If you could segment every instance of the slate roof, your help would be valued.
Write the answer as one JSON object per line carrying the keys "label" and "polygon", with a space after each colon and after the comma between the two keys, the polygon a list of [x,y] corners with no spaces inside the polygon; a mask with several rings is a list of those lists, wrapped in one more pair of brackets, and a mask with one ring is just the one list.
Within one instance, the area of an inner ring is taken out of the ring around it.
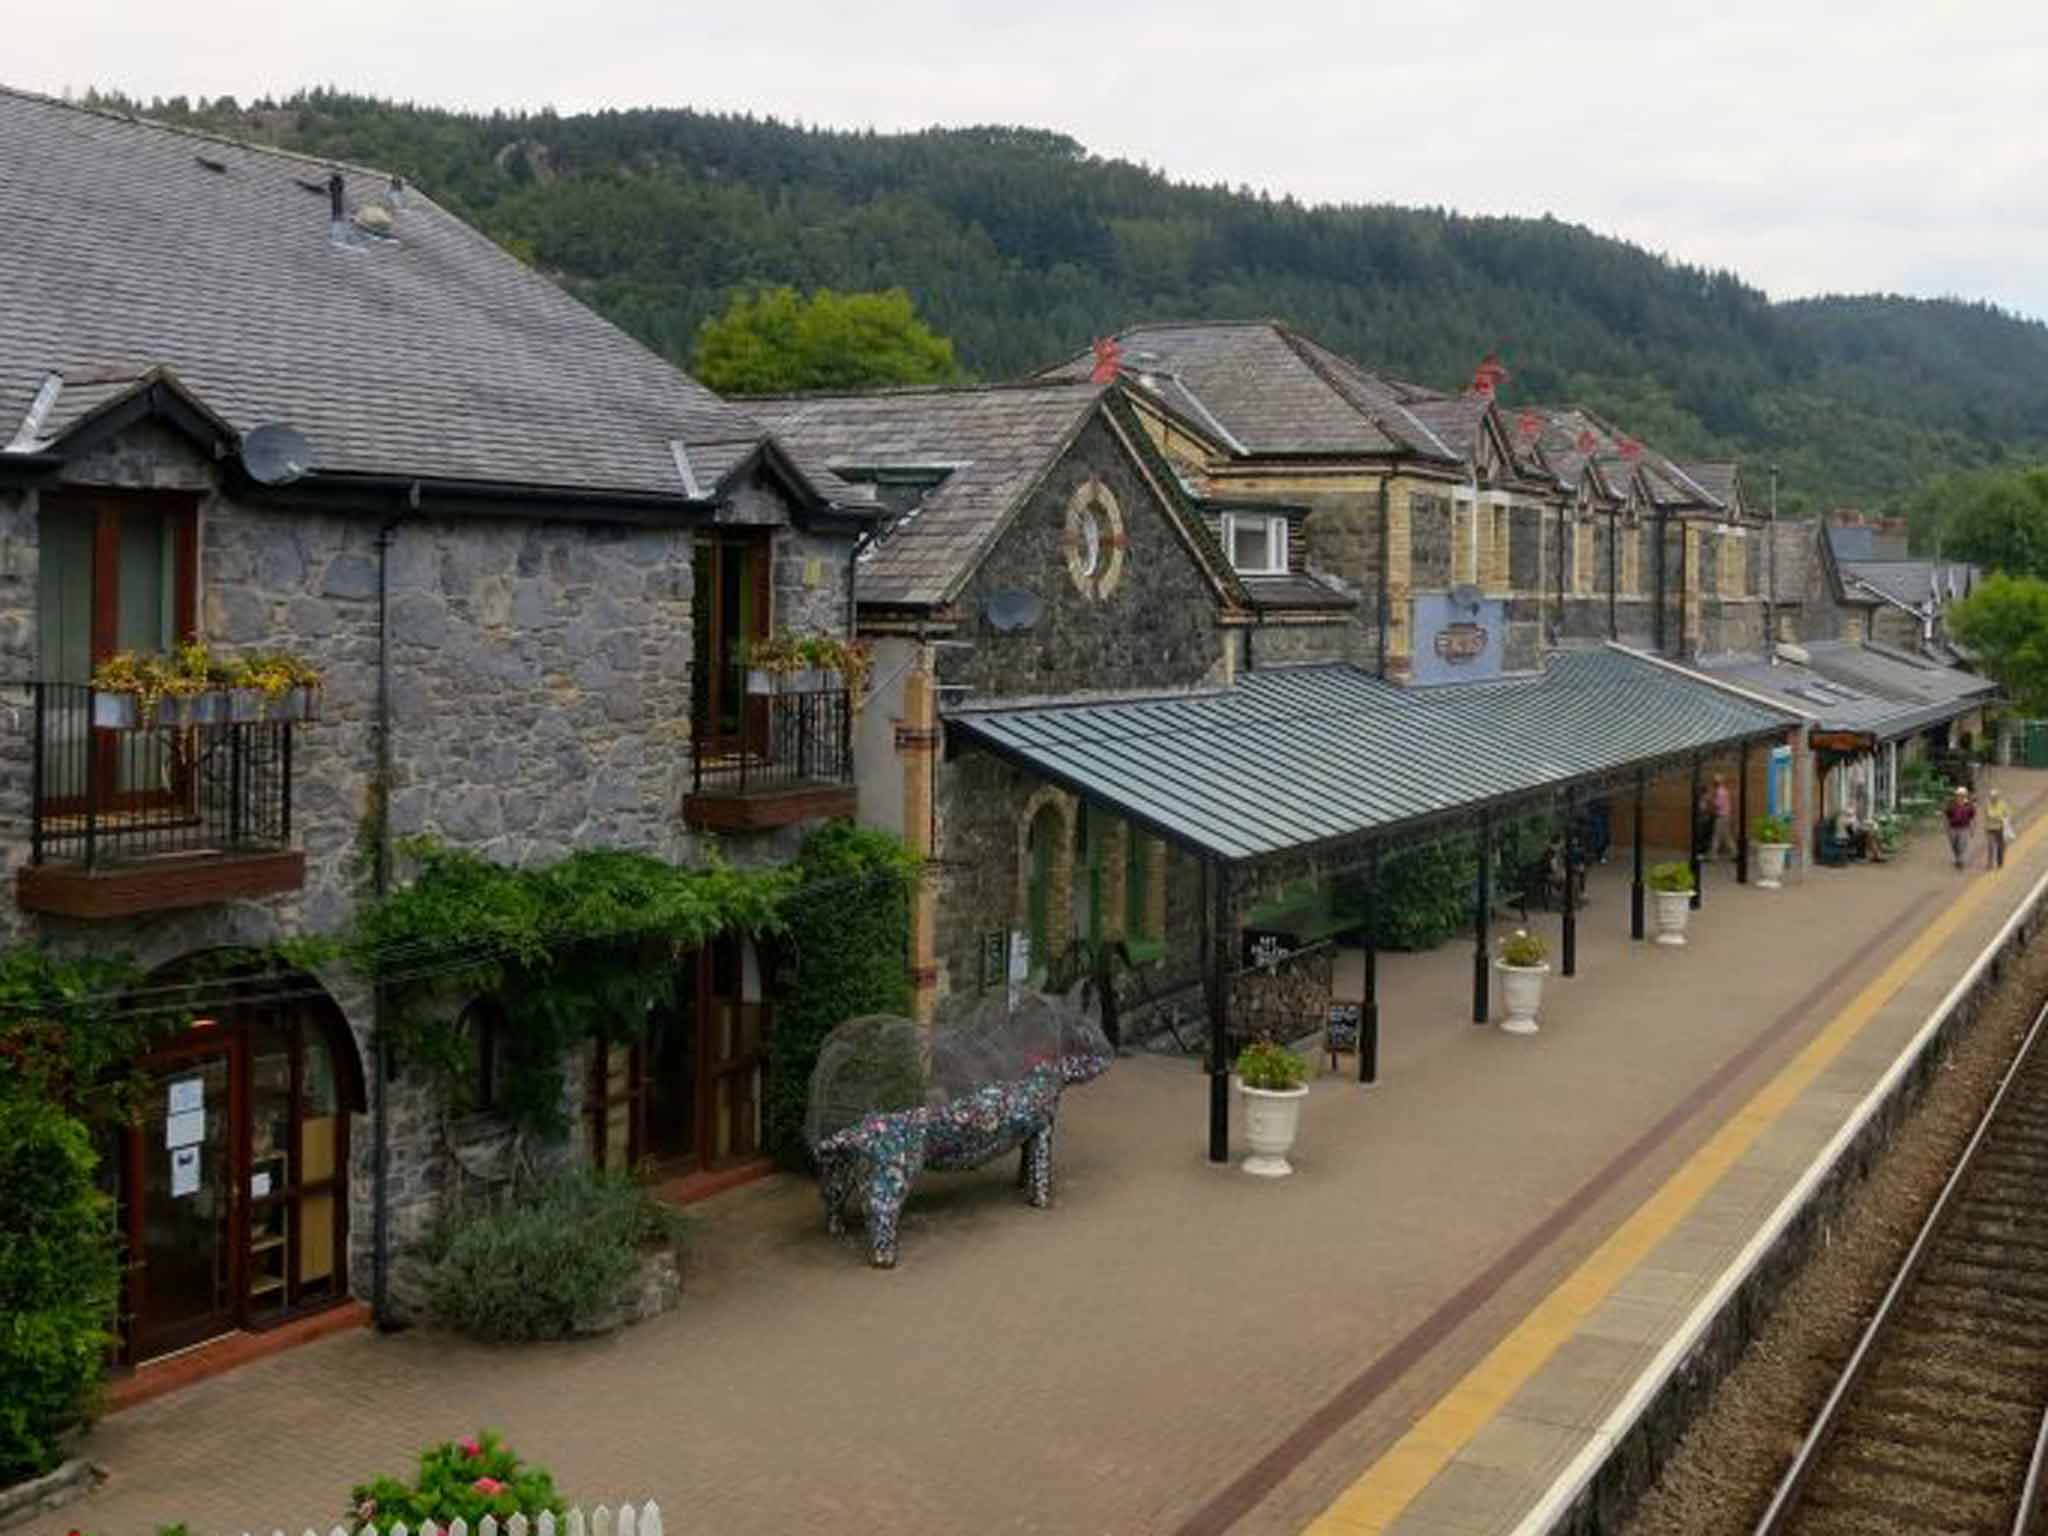
{"label": "slate roof", "polygon": [[1845,578],[1866,583],[1897,601],[1918,607],[1933,599],[1944,603],[1954,596],[1964,595],[1974,586],[1978,574],[1974,568],[1964,563],[1922,560],[1843,560],[1842,569]]}
{"label": "slate roof", "polygon": [[[0,446],[22,437],[16,452],[48,444],[144,377],[168,375],[238,433],[271,421],[293,425],[309,439],[319,471],[687,496],[672,444],[683,443],[707,491],[761,442],[762,428],[421,194],[378,172],[343,166],[348,219],[341,242],[331,235],[326,163],[0,89]],[[39,433],[19,432],[50,373],[63,383]],[[393,239],[375,239],[357,224],[388,213]]]}
{"label": "slate roof", "polygon": [[1286,575],[1240,575],[1240,580],[1255,607],[1265,610],[1345,610],[1358,607],[1359,596],[1341,590],[1327,581],[1312,574],[1290,574]]}
{"label": "slate roof", "polygon": [[[1457,457],[1403,406],[1412,389],[1377,377],[1273,321],[1146,325],[1118,333],[1124,377],[1142,391],[1148,374],[1161,381],[1153,391],[1173,405],[1167,375],[1251,454],[1415,455],[1447,461]],[[1096,364],[1091,350],[1044,371],[1042,379],[1084,379]]]}
{"label": "slate roof", "polygon": [[1691,482],[1704,490],[1717,501],[1731,508],[1737,507],[1740,499],[1739,466],[1735,461],[1686,462],[1677,467]]}
{"label": "slate roof", "polygon": [[1867,733],[1880,740],[1894,739],[1969,711],[1996,690],[1990,681],[1880,647],[1845,641],[1810,642],[1800,647],[1809,660],[1804,664],[1781,660],[1775,664],[1761,658],[1708,658],[1697,666],[1701,673],[1766,695],[1808,715],[1816,730]]}
{"label": "slate roof", "polygon": [[1517,804],[1661,760],[1783,730],[1793,718],[1619,647],[1553,653],[1538,678],[1401,689],[1345,664],[1253,670],[1232,689],[1128,701],[954,710],[946,716],[948,729],[1197,853],[1238,861],[1375,833],[1393,835],[1469,815],[1478,806]]}
{"label": "slate roof", "polygon": [[953,597],[1042,475],[1048,470],[1097,406],[1107,387],[1083,381],[947,389],[904,389],[861,394],[789,396],[750,400],[749,405],[800,461],[838,471],[924,468],[945,470],[944,477],[874,548],[859,572],[859,593],[862,604],[937,606]]}

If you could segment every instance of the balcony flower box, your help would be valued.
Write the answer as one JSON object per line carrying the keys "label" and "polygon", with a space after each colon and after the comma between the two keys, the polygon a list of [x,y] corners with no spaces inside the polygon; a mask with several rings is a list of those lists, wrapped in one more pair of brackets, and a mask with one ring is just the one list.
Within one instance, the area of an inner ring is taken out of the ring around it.
{"label": "balcony flower box", "polygon": [[102,729],[127,730],[137,728],[140,716],[140,700],[137,694],[126,692],[95,691],[92,696],[93,725]]}
{"label": "balcony flower box", "polygon": [[842,686],[839,673],[821,668],[805,668],[790,672],[776,672],[755,668],[748,672],[748,692],[754,695],[766,695],[778,693],[818,693],[832,691]]}

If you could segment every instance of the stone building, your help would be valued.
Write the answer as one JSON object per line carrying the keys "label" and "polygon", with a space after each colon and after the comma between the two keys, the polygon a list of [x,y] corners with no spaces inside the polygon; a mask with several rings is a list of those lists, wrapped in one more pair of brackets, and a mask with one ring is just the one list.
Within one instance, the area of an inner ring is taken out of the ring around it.
{"label": "stone building", "polygon": [[[846,698],[804,700],[802,726],[817,737],[800,773],[781,752],[784,701],[748,693],[743,648],[772,627],[846,627],[852,549],[870,519],[827,474],[805,474],[755,420],[719,400],[399,180],[1,90],[0,97],[0,654],[7,729],[0,733],[0,941],[126,951],[161,978],[200,957],[340,931],[389,866],[392,840],[424,835],[503,863],[535,864],[598,845],[689,861],[710,828],[738,860],[778,858],[798,825],[854,805]],[[453,1145],[438,1100],[416,1073],[391,1083],[379,1116],[370,998],[339,968],[279,994],[232,995],[146,1063],[151,1107],[120,1148],[118,1190],[135,1261],[123,1348],[133,1361],[370,1293],[435,1209]],[[593,1065],[584,1147],[600,1159],[662,1148],[706,1164],[749,1155],[760,1101],[758,1063],[700,1038]],[[90,686],[96,666],[120,651],[167,651],[192,639],[233,655],[289,650],[321,675],[317,721],[145,712],[111,729]],[[674,1109],[687,1125],[607,1120],[606,1074],[629,1069],[731,1093]],[[759,965],[736,939],[697,957],[698,980],[742,1010],[766,1008]]]}
{"label": "stone building", "polygon": [[943,715],[993,702],[1212,691],[1229,686],[1247,655],[1343,653],[1355,598],[1289,555],[1285,531],[1239,529],[1231,504],[1204,504],[1188,493],[1146,429],[1126,383],[1084,380],[749,402],[802,459],[872,492],[891,521],[858,566],[859,629],[875,643],[875,685],[857,734],[861,819],[897,832],[932,861],[913,919],[912,970],[922,1017],[944,998],[1047,976],[1076,939],[1123,944],[1140,963],[1169,955],[1191,965],[1199,917],[1186,862],[1143,828],[1087,810],[1073,793],[981,755],[953,756],[944,749]]}

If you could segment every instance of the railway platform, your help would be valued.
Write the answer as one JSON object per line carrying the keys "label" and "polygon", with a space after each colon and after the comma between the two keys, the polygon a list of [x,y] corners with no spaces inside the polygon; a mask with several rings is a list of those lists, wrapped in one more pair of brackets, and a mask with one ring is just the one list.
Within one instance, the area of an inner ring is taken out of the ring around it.
{"label": "railway platform", "polygon": [[[1637,1206],[1305,1526],[1319,1536],[1514,1533],[1605,1529],[1603,1475],[1630,1478],[1627,1460],[1675,1431],[1651,1427],[1654,1417],[1695,1390],[1687,1378],[1719,1329],[1739,1331],[1744,1288],[1770,1284],[1773,1245],[1789,1242],[1859,1136],[1873,1135],[1891,1094],[2000,956],[2027,939],[2048,882],[2048,836],[2024,836],[1995,877],[1973,868],[1907,906],[1878,947],[1814,993],[1806,1027],[1786,1018],[1797,1045]],[[2036,814],[2048,804],[2035,776],[2006,773],[2007,794],[2024,794]],[[1929,835],[1910,857],[1947,879],[1946,851]]]}
{"label": "railway platform", "polygon": [[1291,1179],[1261,1180],[1205,1160],[1203,1073],[1189,1061],[1135,1056],[1064,1101],[1054,1209],[1022,1206],[1009,1167],[929,1179],[905,1210],[900,1268],[880,1273],[824,1233],[810,1182],[780,1175],[699,1204],[682,1309],[608,1338],[518,1349],[485,1348],[431,1330],[341,1335],[157,1398],[104,1420],[82,1448],[109,1476],[85,1501],[22,1528],[26,1536],[149,1530],[176,1519],[208,1532],[327,1528],[353,1482],[406,1467],[422,1445],[492,1426],[582,1500],[658,1499],[667,1529],[737,1535],[877,1531],[1095,1536],[1536,1530],[1573,1510],[1663,1374],[1683,1364],[1704,1312],[1813,1168],[2048,873],[2048,772],[1998,771],[2024,830],[2003,874],[1953,871],[1934,832],[1895,864],[1812,870],[1777,893],[1738,885],[1717,865],[1682,951],[1629,940],[1626,868],[1596,869],[1579,928],[1578,975],[1550,980],[1538,1036],[1520,1037],[1470,1023],[1471,947],[1381,958],[1381,1080],[1369,1089],[1340,1074],[1312,1085]]}

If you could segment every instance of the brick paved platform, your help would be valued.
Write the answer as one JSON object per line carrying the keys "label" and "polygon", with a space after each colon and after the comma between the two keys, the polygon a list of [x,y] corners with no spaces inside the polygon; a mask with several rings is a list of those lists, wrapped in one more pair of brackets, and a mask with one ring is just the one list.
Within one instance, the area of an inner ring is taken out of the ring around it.
{"label": "brick paved platform", "polygon": [[[1684,951],[1628,942],[1624,868],[1598,870],[1580,932],[1580,975],[1550,983],[1541,1035],[1521,1039],[1469,1024],[1470,946],[1383,960],[1382,1082],[1370,1090],[1337,1076],[1314,1084],[1293,1179],[1260,1181],[1204,1161],[1206,1084],[1193,1064],[1136,1057],[1070,1097],[1061,1127],[1059,1200],[1049,1213],[1022,1206],[1006,1168],[931,1180],[906,1213],[902,1268],[882,1274],[824,1235],[810,1186],[781,1176],[705,1202],[682,1310],[609,1340],[496,1350],[429,1333],[339,1336],[148,1403],[104,1422],[86,1448],[112,1475],[94,1496],[27,1532],[141,1532],[180,1518],[202,1533],[329,1522],[353,1479],[402,1467],[423,1440],[499,1426],[583,1502],[656,1497],[676,1532],[1271,1532],[1325,1529],[1505,1530],[1573,1456],[1598,1408],[1620,1397],[1698,1282],[1666,1248],[1596,1329],[1563,1328],[1532,1344],[1522,1327],[1609,1245],[1705,1156],[1763,1086],[1858,1008],[1868,1011],[1809,1089],[1784,1103],[1756,1142],[1787,1167],[1726,1171],[1743,1205],[1699,1238],[1698,1274],[1733,1252],[1799,1157],[1772,1127],[1819,1137],[1879,1073],[2048,862],[2048,836],[2030,836],[2005,876],[1956,875],[1929,833],[1900,864],[1813,872],[1777,894],[1736,886],[1717,869]],[[1515,1351],[1518,1388],[1551,1393],[1546,1368],[1571,1378],[1527,1413],[1443,1412],[1498,1347]],[[2001,774],[2030,834],[2048,799],[2048,774]]]}

